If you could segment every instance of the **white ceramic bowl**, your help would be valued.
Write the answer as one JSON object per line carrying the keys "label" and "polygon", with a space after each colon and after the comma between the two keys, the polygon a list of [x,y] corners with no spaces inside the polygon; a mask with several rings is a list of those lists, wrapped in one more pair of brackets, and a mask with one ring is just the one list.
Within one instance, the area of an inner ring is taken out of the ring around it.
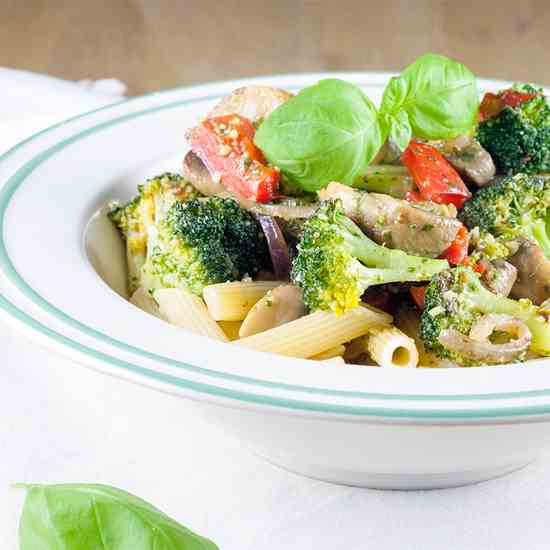
{"label": "white ceramic bowl", "polygon": [[[249,448],[274,463],[303,474],[336,482],[382,488],[425,488],[453,486],[482,480],[517,469],[532,460],[550,441],[550,361],[540,360],[523,365],[461,369],[383,369],[336,366],[257,353],[198,337],[145,314],[124,300],[123,254],[116,232],[98,211],[108,200],[129,198],[141,180],[165,169],[178,169],[185,152],[184,130],[195,123],[221,96],[246,83],[267,83],[295,91],[328,75],[312,74],[282,76],[212,84],[152,94],[107,107],[57,125],[23,142],[0,158],[0,309],[3,319],[36,340],[96,370],[196,401],[204,414],[241,439]],[[360,84],[377,101],[390,74],[349,73],[332,75]],[[509,83],[481,81],[481,88],[497,89]]]}

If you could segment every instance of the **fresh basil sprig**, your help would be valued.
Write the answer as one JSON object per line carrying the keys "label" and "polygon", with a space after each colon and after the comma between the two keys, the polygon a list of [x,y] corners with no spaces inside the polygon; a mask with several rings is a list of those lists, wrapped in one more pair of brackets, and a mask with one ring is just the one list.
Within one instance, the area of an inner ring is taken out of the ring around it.
{"label": "fresh basil sprig", "polygon": [[475,76],[464,66],[440,55],[426,54],[407,67],[400,76],[391,79],[384,93],[379,113],[362,91],[356,85],[335,79],[327,79],[305,89],[273,111],[263,122],[256,133],[254,141],[271,163],[279,167],[289,180],[307,191],[313,192],[323,188],[332,180],[352,185],[358,175],[373,159],[388,136],[404,151],[412,136],[427,139],[449,139],[470,131],[475,123],[479,102],[479,97]]}
{"label": "fresh basil sprig", "polygon": [[378,118],[376,108],[366,95],[356,85],[337,79],[327,79],[304,89],[293,98],[284,103],[269,115],[256,132],[254,140],[269,162],[277,166],[294,183],[311,192],[317,191],[333,180],[351,185],[362,168],[372,160],[384,142],[387,133],[383,129],[383,121]]}
{"label": "fresh basil sprig", "polygon": [[182,526],[146,502],[124,491],[104,485],[80,484],[61,485],[22,485],[28,490],[19,526],[20,550],[88,550],[93,548],[145,550],[218,550],[215,544]]}
{"label": "fresh basil sprig", "polygon": [[400,76],[392,78],[385,90],[380,108],[380,115],[390,126],[390,138],[404,151],[413,135],[425,139],[449,139],[468,132],[475,124],[479,103],[479,95],[475,75],[463,65],[440,55],[426,54],[419,58],[405,69]]}

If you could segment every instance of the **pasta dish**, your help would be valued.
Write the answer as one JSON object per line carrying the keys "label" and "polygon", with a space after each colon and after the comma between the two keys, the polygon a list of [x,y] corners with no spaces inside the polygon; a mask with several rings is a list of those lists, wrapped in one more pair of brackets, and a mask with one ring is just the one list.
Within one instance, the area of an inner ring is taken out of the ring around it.
{"label": "pasta dish", "polygon": [[425,54],[388,82],[379,107],[357,86],[340,79],[325,79],[294,94],[267,86],[247,86],[233,91],[185,133],[189,147],[180,172],[159,174],[139,185],[136,197],[125,203],[110,203],[108,215],[125,243],[130,301],[139,308],[174,325],[234,346],[318,361],[387,367],[461,367],[515,363],[550,354],[550,107],[542,89],[525,83],[481,96],[474,76],[463,64],[435,54]]}

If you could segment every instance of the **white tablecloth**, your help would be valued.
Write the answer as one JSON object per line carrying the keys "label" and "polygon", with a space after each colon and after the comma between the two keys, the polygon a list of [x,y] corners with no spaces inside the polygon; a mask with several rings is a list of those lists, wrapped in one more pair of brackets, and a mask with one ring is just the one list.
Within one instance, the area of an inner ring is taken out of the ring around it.
{"label": "white tablecloth", "polygon": [[[101,482],[124,488],[148,500],[189,527],[213,539],[222,550],[509,550],[540,550],[548,548],[550,537],[550,467],[542,460],[513,475],[471,487],[431,492],[384,492],[337,486],[302,478],[276,468],[242,450],[240,444],[206,424],[178,399],[101,375],[40,349],[6,326],[0,325],[0,549],[17,549],[17,524],[23,492],[9,488],[14,482]],[[123,89],[117,82],[79,85],[0,69],[0,145],[6,146],[26,132],[55,119],[114,100]],[[41,98],[33,112],[29,109],[28,98]]]}

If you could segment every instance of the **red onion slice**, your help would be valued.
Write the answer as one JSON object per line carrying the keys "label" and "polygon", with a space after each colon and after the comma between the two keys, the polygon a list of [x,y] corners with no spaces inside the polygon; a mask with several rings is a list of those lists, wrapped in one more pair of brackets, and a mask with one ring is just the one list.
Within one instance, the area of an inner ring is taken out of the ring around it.
{"label": "red onion slice", "polygon": [[[464,335],[454,329],[443,330],[439,337],[439,342],[451,351],[455,351],[473,360],[496,364],[514,361],[528,350],[531,342],[531,334],[528,328],[522,320],[507,315],[495,314],[487,314],[480,319],[472,326],[469,335]],[[500,344],[493,343],[488,339],[495,330],[508,333],[513,339],[506,343]]]}
{"label": "red onion slice", "polygon": [[269,251],[273,266],[274,273],[277,280],[285,281],[290,279],[291,262],[289,254],[288,247],[282,232],[277,222],[270,216],[255,214],[261,226],[267,241]]}

